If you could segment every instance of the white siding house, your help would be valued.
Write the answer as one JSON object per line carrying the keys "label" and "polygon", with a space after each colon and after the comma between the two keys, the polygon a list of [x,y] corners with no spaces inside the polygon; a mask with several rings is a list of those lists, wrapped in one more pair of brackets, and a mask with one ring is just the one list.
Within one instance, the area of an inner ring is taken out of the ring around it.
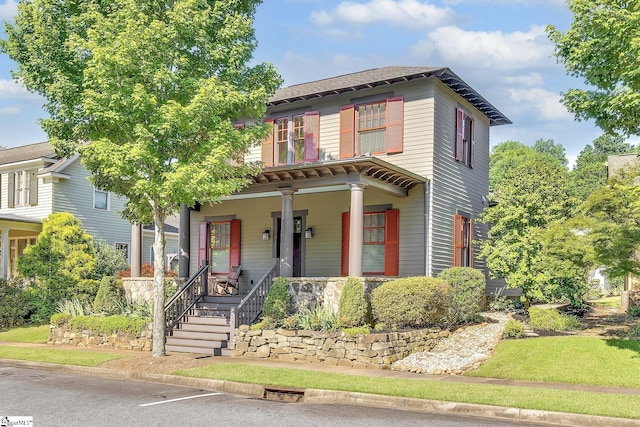
{"label": "white siding house", "polygon": [[489,144],[491,126],[509,124],[510,120],[448,68],[410,67],[385,67],[288,87],[280,90],[269,100],[266,121],[273,126],[273,134],[245,156],[245,162],[263,161],[263,170],[243,191],[215,205],[202,205],[190,211],[190,270],[195,271],[204,258],[213,262],[212,274],[226,275],[233,265],[242,265],[241,292],[247,292],[276,261],[281,275],[297,277],[374,276],[398,277],[420,275],[434,276],[444,269],[456,265],[486,269],[472,241],[486,237],[486,229],[474,221],[484,207],[482,202],[488,193]]}

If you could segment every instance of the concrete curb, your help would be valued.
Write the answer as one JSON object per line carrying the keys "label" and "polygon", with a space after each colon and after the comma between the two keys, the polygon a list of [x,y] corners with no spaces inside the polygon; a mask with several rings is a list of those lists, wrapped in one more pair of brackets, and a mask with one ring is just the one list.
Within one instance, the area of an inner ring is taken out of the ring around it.
{"label": "concrete curb", "polygon": [[[304,402],[312,404],[343,404],[385,408],[394,408],[433,413],[451,414],[516,421],[547,423],[556,425],[580,427],[588,425],[592,427],[640,427],[640,420],[555,412],[548,411],[442,401],[352,392],[330,390],[304,389]],[[242,383],[220,380],[186,377],[171,375],[143,373],[110,369],[7,359],[0,359],[0,366],[6,366],[64,372],[110,379],[152,382],[214,391],[263,399],[265,392],[264,385]]]}

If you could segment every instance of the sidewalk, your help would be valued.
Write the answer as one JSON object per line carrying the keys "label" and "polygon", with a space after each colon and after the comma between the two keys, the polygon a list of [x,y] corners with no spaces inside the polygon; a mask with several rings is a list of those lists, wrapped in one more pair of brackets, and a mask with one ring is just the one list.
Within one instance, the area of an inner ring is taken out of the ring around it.
{"label": "sidewalk", "polygon": [[[0,366],[10,366],[50,370],[115,379],[156,382],[249,396],[262,399],[270,392],[287,394],[284,389],[256,384],[233,383],[229,381],[182,377],[169,374],[185,364],[199,366],[221,363],[238,363],[262,366],[337,373],[341,374],[374,377],[399,378],[458,383],[469,383],[553,389],[601,393],[612,393],[626,395],[640,395],[640,389],[537,382],[468,377],[453,375],[432,375],[388,370],[353,368],[315,364],[291,363],[270,360],[215,356],[211,357],[193,354],[171,353],[165,358],[153,358],[150,354],[132,353],[131,357],[105,363],[100,367],[93,368],[37,362],[0,359]],[[640,420],[616,418],[482,405],[337,391],[305,389],[304,394],[304,403],[345,404],[406,409],[416,411],[435,412],[533,422],[570,426],[590,426],[615,427],[640,426]],[[0,342],[0,346],[55,348],[45,344],[32,344]],[[58,346],[54,349],[122,353],[122,351]]]}

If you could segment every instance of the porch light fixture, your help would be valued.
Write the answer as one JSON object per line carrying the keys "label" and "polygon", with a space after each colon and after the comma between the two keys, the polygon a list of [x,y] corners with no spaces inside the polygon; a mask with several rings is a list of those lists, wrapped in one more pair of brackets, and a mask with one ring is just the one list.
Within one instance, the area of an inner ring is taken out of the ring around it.
{"label": "porch light fixture", "polygon": [[313,227],[307,227],[305,231],[305,237],[306,239],[310,239],[313,238],[314,232]]}
{"label": "porch light fixture", "polygon": [[262,239],[263,241],[267,241],[270,240],[270,229],[265,229],[262,234]]}

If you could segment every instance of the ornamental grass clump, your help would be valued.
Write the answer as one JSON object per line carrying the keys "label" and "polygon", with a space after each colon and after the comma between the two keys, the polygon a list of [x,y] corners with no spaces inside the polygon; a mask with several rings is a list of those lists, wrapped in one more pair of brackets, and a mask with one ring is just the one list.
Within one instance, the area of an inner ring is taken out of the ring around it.
{"label": "ornamental grass clump", "polygon": [[376,322],[384,324],[394,329],[406,327],[421,327],[429,325],[439,325],[445,323],[451,304],[451,288],[447,282],[441,279],[421,276],[417,277],[402,278],[385,283],[372,291],[371,296],[371,307],[373,316]]}

